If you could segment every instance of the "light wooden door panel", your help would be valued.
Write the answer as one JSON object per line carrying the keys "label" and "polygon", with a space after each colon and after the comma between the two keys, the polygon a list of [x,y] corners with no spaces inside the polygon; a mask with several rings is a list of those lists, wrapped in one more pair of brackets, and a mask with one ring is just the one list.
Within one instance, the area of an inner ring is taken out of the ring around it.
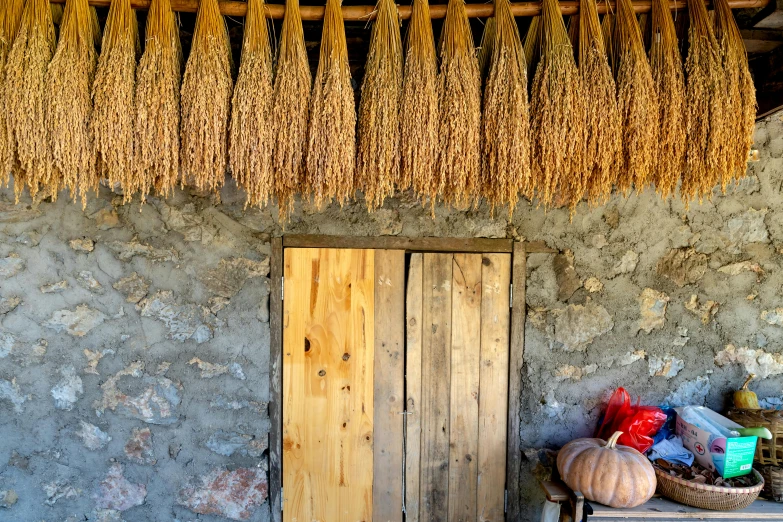
{"label": "light wooden door panel", "polygon": [[409,267],[406,309],[407,338],[406,361],[407,424],[406,429],[406,520],[414,522],[488,522],[505,520],[506,443],[509,343],[511,257],[507,254],[426,254],[412,256]]}
{"label": "light wooden door panel", "polygon": [[372,521],[373,439],[374,281],[374,252],[369,250],[296,249],[286,251],[283,314],[283,462],[284,520],[288,522],[337,521]]}

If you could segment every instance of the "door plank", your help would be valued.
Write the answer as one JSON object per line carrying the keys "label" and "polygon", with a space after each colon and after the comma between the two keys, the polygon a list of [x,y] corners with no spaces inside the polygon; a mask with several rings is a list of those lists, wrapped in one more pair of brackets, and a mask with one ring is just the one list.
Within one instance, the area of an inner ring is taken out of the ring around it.
{"label": "door plank", "polygon": [[270,294],[269,298],[270,314],[270,349],[269,370],[270,392],[269,415],[272,428],[269,437],[269,498],[272,522],[282,522],[281,497],[282,477],[281,473],[282,449],[281,434],[282,420],[282,327],[283,307],[281,293],[284,270],[282,238],[278,237],[272,239],[272,246],[270,272]]}
{"label": "door plank", "polygon": [[372,521],[373,433],[374,288],[374,252],[361,250],[345,251],[330,249],[286,249],[283,351],[284,400],[283,423],[283,464],[285,500],[283,519],[287,522],[309,520]]}
{"label": "door plank", "polygon": [[479,378],[482,283],[482,258],[480,254],[455,254],[453,259],[452,282],[452,329],[451,352],[450,415],[449,502],[449,520],[455,522],[474,522],[477,516],[478,448]]}
{"label": "door plank", "polygon": [[422,273],[423,254],[414,252],[411,256],[409,267],[406,303],[406,407],[405,424],[406,428],[405,441],[405,504],[406,522],[419,522],[419,499],[421,452],[421,420],[422,352],[422,292],[423,288]]}
{"label": "door plank", "polygon": [[424,254],[423,265],[423,302],[427,304],[423,309],[422,361],[421,378],[423,385],[421,391],[421,408],[422,430],[420,494],[420,520],[430,522],[444,522],[448,521],[449,485],[449,419],[451,348],[451,306],[452,266],[453,254]]}
{"label": "door plank", "polygon": [[509,349],[508,424],[506,486],[509,492],[507,520],[520,520],[521,502],[519,486],[519,480],[521,459],[520,438],[520,406],[522,374],[524,355],[524,347],[526,308],[526,247],[524,243],[515,242],[513,246],[512,262],[513,298],[511,314],[511,333]]}
{"label": "door plank", "polygon": [[478,451],[478,480],[477,513],[479,522],[498,522],[504,520],[506,469],[507,410],[510,303],[509,287],[511,275],[510,254],[484,254],[482,263],[481,344],[479,411],[479,430],[481,441]]}
{"label": "door plank", "polygon": [[380,250],[375,252],[375,310],[379,311],[375,317],[374,400],[374,472],[373,495],[373,521],[378,522],[402,522],[403,446],[403,429],[405,402],[404,380],[405,304],[405,252],[401,250]]}

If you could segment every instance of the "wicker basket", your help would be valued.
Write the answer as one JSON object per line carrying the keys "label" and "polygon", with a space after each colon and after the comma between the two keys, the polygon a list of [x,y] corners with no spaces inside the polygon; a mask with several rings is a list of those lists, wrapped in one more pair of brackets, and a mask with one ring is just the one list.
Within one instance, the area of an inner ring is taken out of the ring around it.
{"label": "wicker basket", "polygon": [[763,495],[777,502],[783,502],[783,467],[775,466],[759,466],[758,470],[764,479],[765,483],[763,491]]}
{"label": "wicker basket", "polygon": [[779,410],[765,410],[733,409],[728,412],[728,417],[735,422],[745,427],[767,427],[772,434],[772,440],[759,439],[758,445],[756,450],[755,461],[759,464],[764,465],[783,466],[783,411]]}
{"label": "wicker basket", "polygon": [[756,500],[764,485],[764,479],[756,470],[752,471],[759,483],[751,487],[721,487],[697,483],[672,476],[656,467],[655,471],[658,479],[657,488],[658,493],[677,502],[697,508],[724,511],[731,511],[745,508]]}

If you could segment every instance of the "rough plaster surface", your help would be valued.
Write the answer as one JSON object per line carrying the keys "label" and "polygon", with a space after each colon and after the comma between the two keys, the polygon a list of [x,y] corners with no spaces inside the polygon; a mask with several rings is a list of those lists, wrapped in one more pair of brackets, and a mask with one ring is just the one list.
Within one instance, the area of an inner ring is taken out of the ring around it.
{"label": "rough plaster surface", "polygon": [[218,200],[180,191],[170,200],[126,205],[105,189],[85,210],[67,201],[13,204],[12,189],[0,192],[0,489],[0,520],[64,521],[91,520],[269,520],[266,485],[269,383],[268,260],[271,237],[284,233],[504,237],[545,241],[562,255],[530,254],[528,261],[528,314],[521,414],[522,455],[522,486],[526,520],[537,520],[542,500],[536,480],[549,472],[552,451],[573,438],[592,434],[604,402],[618,385],[649,403],[699,403],[721,410],[748,370],[764,377],[753,386],[767,405],[783,404],[783,156],[771,143],[783,139],[783,113],[758,123],[756,141],[762,160],[750,165],[748,178],[708,201],[686,210],[679,201],[662,201],[650,190],[591,209],[581,204],[572,223],[566,210],[547,211],[522,203],[510,222],[502,215],[491,218],[486,208],[464,212],[438,207],[434,216],[408,195],[388,200],[383,209],[369,215],[360,203],[318,211],[301,201],[284,231],[276,221],[277,209],[244,209],[242,195],[229,183]]}

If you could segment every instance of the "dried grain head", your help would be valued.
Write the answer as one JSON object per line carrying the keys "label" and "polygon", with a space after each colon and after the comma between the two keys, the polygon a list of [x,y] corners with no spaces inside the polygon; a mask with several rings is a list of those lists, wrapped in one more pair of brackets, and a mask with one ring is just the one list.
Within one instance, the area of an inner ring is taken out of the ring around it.
{"label": "dried grain head", "polygon": [[298,0],[286,0],[285,16],[283,21],[273,89],[271,113],[272,143],[272,169],[275,195],[278,201],[280,218],[285,219],[292,211],[295,193],[306,193],[305,178],[305,164],[312,79],[308,61]]}
{"label": "dried grain head", "polygon": [[181,88],[182,119],[181,126],[181,165],[183,177],[182,182],[191,184],[201,191],[218,192],[224,183],[227,165],[228,124],[233,86],[231,72],[231,49],[225,20],[220,12],[217,0],[200,0],[190,53],[186,65]]}
{"label": "dried grain head", "polygon": [[67,0],[60,30],[58,45],[47,71],[47,125],[51,144],[53,168],[49,184],[52,195],[62,187],[68,187],[75,202],[79,198],[85,208],[87,193],[98,190],[99,180],[95,166],[95,154],[90,131],[90,121],[93,107],[91,93],[97,62],[93,16],[87,0]]}
{"label": "dried grain head", "polygon": [[630,0],[618,0],[617,12],[614,35],[618,99],[622,122],[623,159],[617,181],[618,188],[627,193],[634,185],[638,193],[642,191],[651,179],[655,168],[658,130],[658,100],[650,66],[645,51],[639,26]]}
{"label": "dried grain head", "polygon": [[180,84],[182,65],[182,52],[176,18],[171,8],[169,0],[152,0],[147,17],[145,36],[145,49],[137,68],[134,157],[135,164],[132,186],[127,190],[126,199],[139,192],[143,202],[153,188],[164,197],[170,195],[176,185],[179,175]]}
{"label": "dried grain head", "polygon": [[358,149],[356,169],[356,183],[364,192],[368,209],[373,210],[382,206],[384,199],[392,195],[400,177],[399,116],[403,74],[403,65],[399,15],[394,0],[379,0],[376,9],[376,16],[373,26],[370,44],[361,91],[358,122]]}
{"label": "dried grain head", "polygon": [[685,67],[687,80],[686,89],[686,126],[687,140],[686,167],[681,186],[681,194],[686,203],[698,196],[700,202],[705,196],[710,197],[714,186],[721,182],[727,169],[725,149],[731,128],[727,120],[726,106],[728,105],[725,76],[717,42],[714,35],[711,21],[705,5],[702,1],[697,0],[688,3],[688,8],[690,23],[689,34],[689,49]]}
{"label": "dried grain head", "polygon": [[413,186],[414,192],[424,200],[428,199],[433,207],[440,189],[439,178],[435,173],[438,147],[438,85],[437,81],[438,67],[433,33],[427,0],[414,0],[411,17],[407,30],[405,59],[400,118],[401,175],[399,185],[401,189]]}
{"label": "dried grain head", "polygon": [[674,24],[668,0],[653,0],[650,19],[651,29],[650,63],[658,97],[660,101],[658,117],[659,129],[657,144],[656,161],[652,179],[659,194],[665,198],[674,192],[685,168],[686,133],[684,115],[685,109],[685,86],[683,66]]}
{"label": "dried grain head", "polygon": [[55,35],[48,0],[27,0],[19,30],[7,58],[6,67],[6,110],[10,151],[14,167],[15,181],[14,185],[17,199],[26,184],[29,188],[31,196],[35,198],[40,189],[48,183],[51,172],[51,152],[46,122],[46,69],[54,53]]}
{"label": "dried grain head", "polygon": [[6,116],[5,83],[5,68],[7,56],[20,25],[24,6],[24,0],[6,0],[0,8],[0,186],[5,186],[8,182],[13,163],[12,156],[11,136],[8,132]]}
{"label": "dried grain head", "polygon": [[585,101],[585,127],[586,145],[584,157],[586,193],[588,200],[591,204],[600,204],[605,202],[611,195],[618,172],[618,166],[621,161],[622,139],[621,120],[616,98],[616,87],[607,55],[595,0],[580,0],[580,12],[578,36],[578,58],[582,92],[582,96]]}
{"label": "dried grain head", "polygon": [[563,204],[580,200],[584,192],[584,154],[585,148],[584,125],[584,100],[581,93],[581,84],[571,44],[557,0],[543,0],[539,32],[539,59],[531,91],[531,182],[527,191],[531,198],[536,194],[544,205]]}
{"label": "dried grain head", "polygon": [[272,135],[270,127],[270,112],[272,105],[272,87],[273,75],[272,54],[267,23],[264,12],[264,0],[249,0],[245,19],[241,61],[236,85],[234,89],[229,137],[229,161],[230,169],[238,185],[244,189],[247,195],[246,204],[253,206],[265,206],[274,189],[271,163],[272,155]]}
{"label": "dried grain head", "polygon": [[113,0],[108,15],[93,87],[93,109],[91,128],[99,176],[107,178],[110,187],[121,186],[126,200],[131,198],[135,184],[134,160],[133,162],[136,71],[136,62],[139,51],[138,25],[135,12],[131,7],[130,0]]}
{"label": "dried grain head", "polygon": [[439,42],[441,67],[438,80],[439,94],[439,150],[437,168],[444,201],[459,208],[478,204],[480,195],[479,171],[480,167],[481,105],[481,81],[478,63],[464,0],[449,0],[446,17]]}
{"label": "dried grain head", "polygon": [[530,128],[527,93],[527,69],[523,47],[515,20],[512,13],[509,0],[495,0],[495,35],[484,92],[481,144],[482,148],[481,191],[493,210],[497,206],[508,205],[509,217],[513,212],[520,192],[525,192],[530,176],[530,149],[529,134]]}
{"label": "dried grain head", "polygon": [[355,193],[354,177],[356,148],[355,135],[356,113],[340,0],[327,0],[325,12],[318,67],[312,93],[307,155],[307,186],[314,199],[315,205],[319,208],[333,199],[342,204]]}
{"label": "dried grain head", "polygon": [[749,69],[747,55],[743,40],[727,0],[714,0],[715,16],[715,33],[721,54],[726,79],[727,103],[726,112],[731,115],[726,123],[729,127],[726,135],[728,139],[726,146],[727,167],[721,180],[722,189],[725,191],[727,185],[731,180],[744,177],[747,170],[747,158],[753,142],[753,136],[757,106],[754,85]]}

